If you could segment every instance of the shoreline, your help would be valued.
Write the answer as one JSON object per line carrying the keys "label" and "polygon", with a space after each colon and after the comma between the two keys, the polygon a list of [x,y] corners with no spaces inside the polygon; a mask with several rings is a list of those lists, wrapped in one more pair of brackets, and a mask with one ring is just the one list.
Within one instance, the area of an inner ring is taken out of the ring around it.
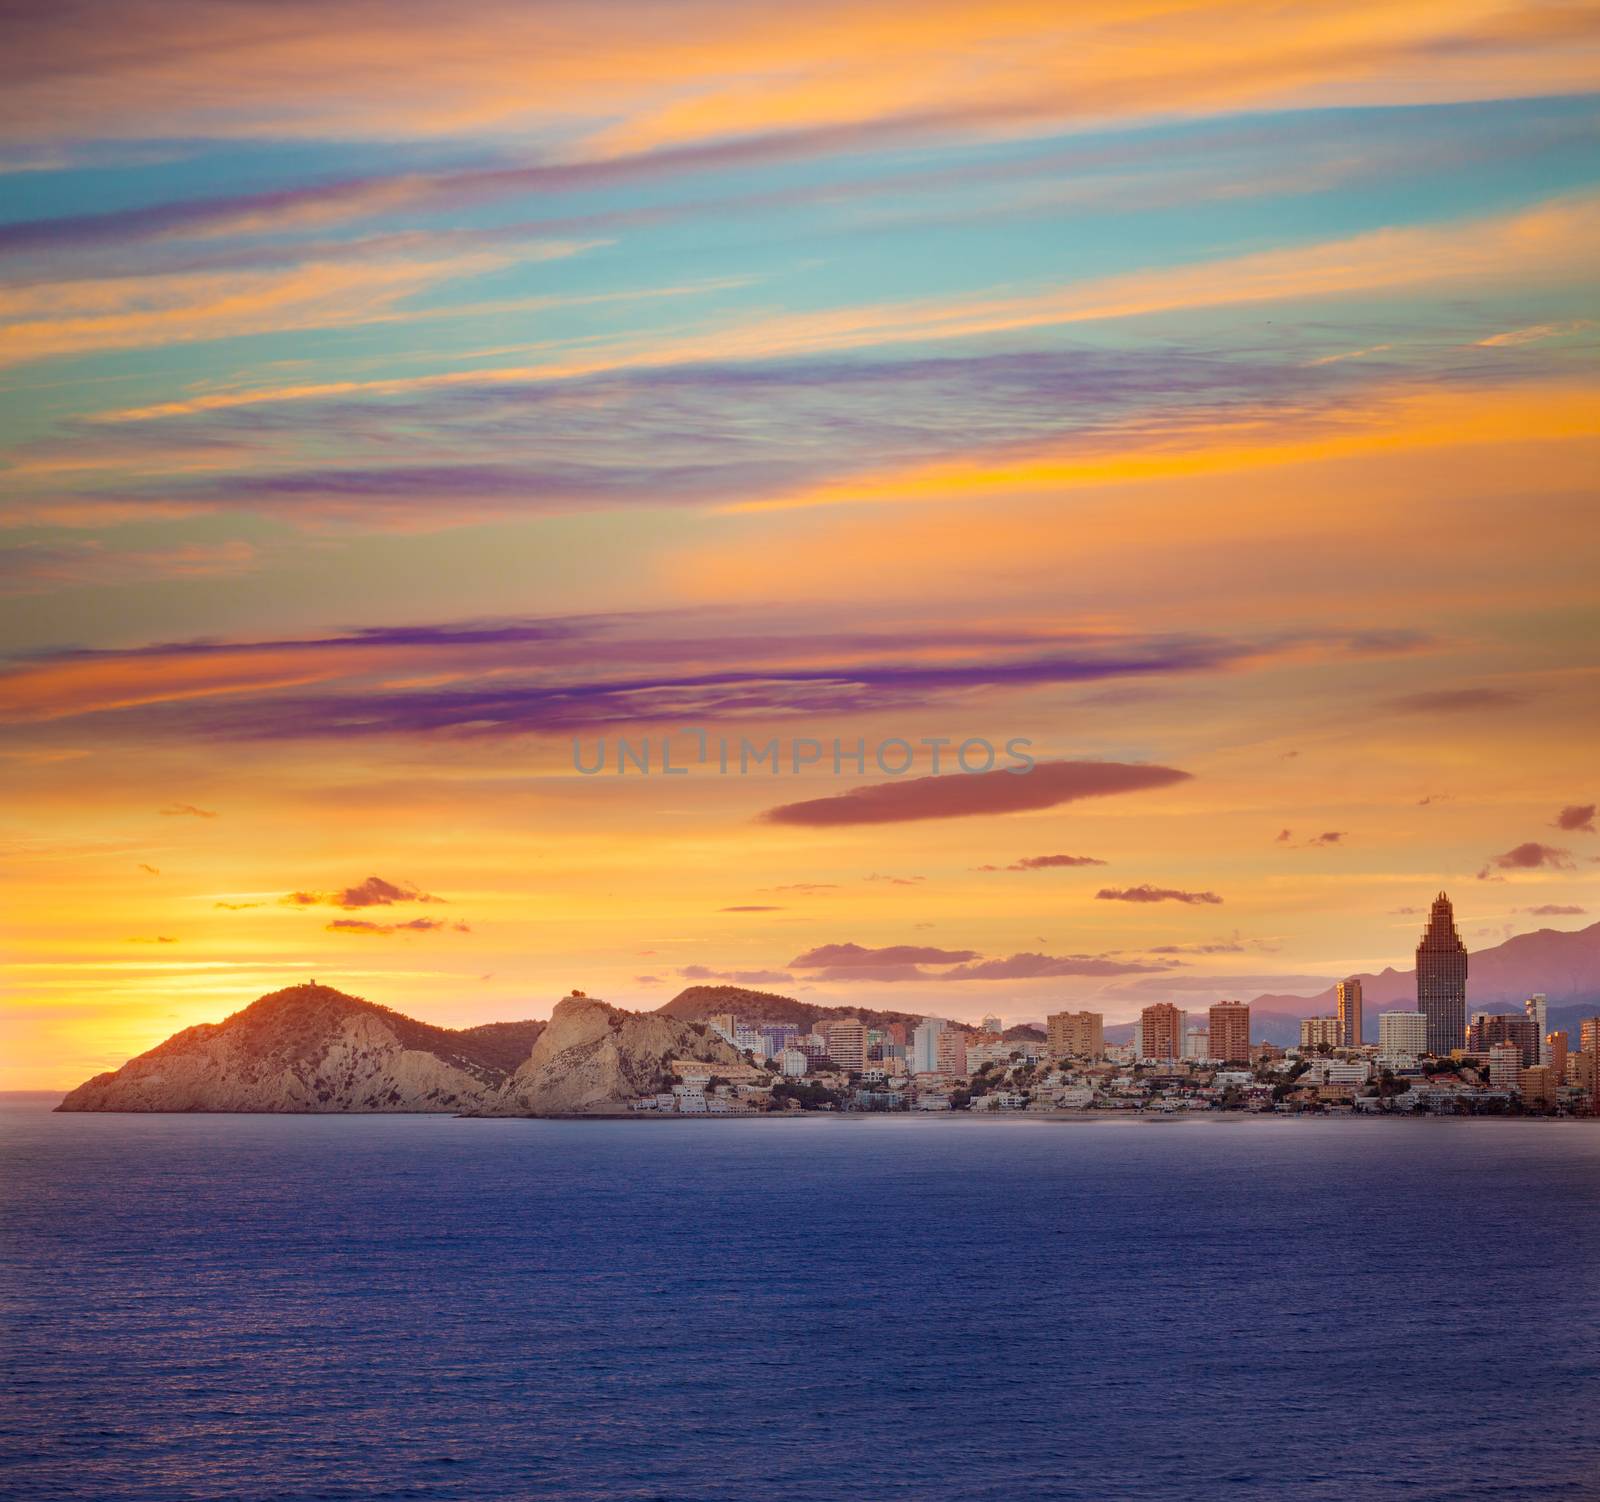
{"label": "shoreline", "polygon": [[217,1117],[391,1119],[397,1118],[466,1121],[690,1123],[817,1121],[860,1123],[875,1121],[1006,1124],[1031,1123],[1090,1125],[1114,1123],[1145,1124],[1273,1122],[1390,1121],[1433,1122],[1490,1121],[1506,1124],[1600,1124],[1600,1116],[1493,1115],[1486,1113],[1445,1114],[1425,1112],[1303,1112],[1092,1110],[1033,1112],[796,1111],[741,1113],[661,1113],[620,1110],[550,1113],[466,1113],[442,1111],[276,1111],[209,1109],[179,1110],[59,1110],[59,1104],[46,1104],[55,1092],[2,1092],[0,1102],[22,1106],[24,1096],[38,1102],[38,1114],[84,1117]]}

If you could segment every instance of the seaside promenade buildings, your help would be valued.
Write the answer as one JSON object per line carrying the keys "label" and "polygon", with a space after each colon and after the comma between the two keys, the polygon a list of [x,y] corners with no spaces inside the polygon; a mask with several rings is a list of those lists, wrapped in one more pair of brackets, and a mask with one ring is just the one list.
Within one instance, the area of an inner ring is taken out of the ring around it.
{"label": "seaside promenade buildings", "polygon": [[1467,958],[1446,893],[1438,894],[1418,948],[1417,1009],[1379,1012],[1374,1045],[1364,1042],[1362,981],[1353,975],[1335,986],[1336,1014],[1299,1019],[1299,1044],[1287,1048],[1251,1038],[1251,1006],[1226,999],[1193,1016],[1171,1001],[1143,1007],[1127,1042],[1108,1043],[1103,1014],[1082,1009],[1050,1011],[1042,1025],[1025,1021],[1006,1031],[997,1012],[974,1024],[926,1016],[912,1023],[870,1014],[816,1017],[809,1025],[715,1014],[708,1025],[746,1056],[743,1065],[672,1060],[670,1085],[630,1103],[629,1109],[709,1116],[795,1110],[1032,1112],[1237,1110],[1281,1114],[1399,1114],[1600,1116],[1600,1015],[1579,1018],[1575,1027],[1551,1029],[1547,997],[1537,993],[1510,1011],[1466,1010]]}
{"label": "seaside promenade buildings", "polygon": [[[926,1018],[912,1028],[909,1050],[890,1026],[864,1026],[869,1054],[862,1070],[842,1068],[832,1052],[848,1053],[854,1033],[828,1018],[789,1044],[789,1029],[719,1018],[732,1035],[757,1041],[744,1065],[677,1060],[671,1062],[672,1085],[630,1103],[629,1110],[707,1116],[758,1114],[775,1110],[1040,1112],[1237,1110],[1281,1114],[1534,1114],[1594,1117],[1600,1094],[1600,1017],[1582,1020],[1577,1033],[1592,1049],[1573,1051],[1564,1029],[1548,1034],[1549,1064],[1525,1062],[1521,1013],[1492,1025],[1497,1038],[1483,1051],[1462,1048],[1440,1058],[1426,1050],[1427,1017],[1418,1012],[1384,1012],[1378,1018],[1378,1044],[1351,1049],[1319,1040],[1339,1023],[1337,1018],[1306,1019],[1315,1042],[1287,1049],[1249,1041],[1246,1004],[1219,1001],[1215,1028],[1219,1048],[1210,1048],[1211,1027],[1187,1029],[1185,1039],[1206,1038],[1205,1058],[1140,1057],[1130,1045],[1103,1045],[1103,1059],[1052,1047],[1047,1029],[1025,1024],[1009,1039],[950,1020]],[[1186,1014],[1169,1003],[1142,1013],[1137,1033],[1164,1049]],[[1104,1038],[1104,1019],[1096,1013],[1056,1014],[1055,1044]],[[1223,1060],[1218,1051],[1246,1057]]]}
{"label": "seaside promenade buildings", "polygon": [[1430,1053],[1442,1057],[1466,1044],[1466,990],[1469,956],[1455,926],[1453,908],[1447,894],[1441,891],[1433,901],[1429,922],[1416,950],[1417,1009],[1427,1018],[1427,1046]]}

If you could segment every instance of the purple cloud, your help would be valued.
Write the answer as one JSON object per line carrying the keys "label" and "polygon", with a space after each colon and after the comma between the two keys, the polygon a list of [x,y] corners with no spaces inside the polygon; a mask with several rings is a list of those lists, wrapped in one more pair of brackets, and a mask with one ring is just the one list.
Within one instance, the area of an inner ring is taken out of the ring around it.
{"label": "purple cloud", "polygon": [[1220,905],[1224,900],[1218,895],[1209,891],[1196,892],[1170,888],[1160,888],[1147,884],[1125,888],[1102,888],[1096,894],[1097,899],[1135,903],[1156,903],[1170,901],[1186,904]]}
{"label": "purple cloud", "polygon": [[1106,861],[1094,857],[1063,854],[1054,854],[1021,858],[1005,868],[1010,871],[1030,871],[1057,868],[1074,868],[1107,865]]}
{"label": "purple cloud", "polygon": [[949,774],[864,786],[841,794],[775,807],[762,816],[767,822],[800,826],[829,826],[886,823],[1040,810],[1080,799],[1168,786],[1189,779],[1191,774],[1171,768],[1107,762],[1040,762],[1024,774],[1005,771]]}
{"label": "purple cloud", "polygon": [[376,876],[370,876],[362,882],[330,894],[301,891],[290,893],[282,900],[287,904],[296,906],[329,905],[351,910],[377,906],[388,906],[400,903],[442,903],[445,899],[421,891],[415,887],[398,885]]}
{"label": "purple cloud", "polygon": [[1572,869],[1571,853],[1563,848],[1549,846],[1535,841],[1527,841],[1496,856],[1478,873],[1479,880],[1490,879],[1490,870]]}
{"label": "purple cloud", "polygon": [[1596,833],[1595,817],[1598,807],[1592,803],[1585,805],[1569,805],[1560,810],[1551,826],[1566,832]]}
{"label": "purple cloud", "polygon": [[448,929],[455,932],[467,933],[471,931],[467,924],[427,918],[419,918],[408,921],[390,924],[358,919],[337,919],[324,926],[329,932],[384,936],[398,933],[435,931]]}

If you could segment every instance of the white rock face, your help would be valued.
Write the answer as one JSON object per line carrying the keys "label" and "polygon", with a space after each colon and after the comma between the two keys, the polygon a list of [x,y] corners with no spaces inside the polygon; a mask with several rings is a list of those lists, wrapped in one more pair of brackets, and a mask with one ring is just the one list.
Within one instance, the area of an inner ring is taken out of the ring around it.
{"label": "white rock face", "polygon": [[326,987],[304,986],[269,995],[223,1022],[188,1029],[112,1073],[95,1077],[70,1094],[59,1109],[85,1111],[353,1112],[454,1112],[480,1110],[495,1100],[506,1075],[468,1035],[431,1027]]}
{"label": "white rock face", "polygon": [[561,1114],[604,1110],[658,1088],[669,1058],[739,1064],[744,1058],[730,1045],[705,1028],[656,1013],[632,1013],[589,998],[571,997],[560,1002],[525,1063],[518,1068],[502,1090],[497,1110],[513,1114]]}

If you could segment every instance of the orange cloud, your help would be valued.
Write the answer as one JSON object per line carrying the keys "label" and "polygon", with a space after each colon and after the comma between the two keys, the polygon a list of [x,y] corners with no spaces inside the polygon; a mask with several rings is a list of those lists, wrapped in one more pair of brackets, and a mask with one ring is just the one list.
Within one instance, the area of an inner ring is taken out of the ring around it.
{"label": "orange cloud", "polygon": [[1593,61],[1581,41],[1594,24],[1590,5],[1542,6],[1508,0],[1399,0],[1390,6],[1323,0],[1269,10],[1237,0],[1158,5],[1142,0],[1089,0],[1069,8],[1022,0],[974,6],[959,0],[824,0],[807,7],[753,7],[730,0],[695,0],[670,7],[616,0],[597,29],[593,9],[575,1],[532,7],[509,0],[476,0],[451,8],[369,6],[344,0],[259,0],[199,11],[171,0],[93,1],[66,11],[42,11],[13,27],[0,94],[0,130],[22,142],[141,134],[169,138],[266,135],[411,137],[494,127],[577,144],[593,154],[758,133],[1028,129],[1068,122],[1312,103],[1407,103],[1574,92],[1593,87]]}
{"label": "orange cloud", "polygon": [[771,498],[737,504],[726,510],[753,511],[842,504],[946,501],[1000,494],[1034,494],[1092,485],[1224,473],[1368,454],[1461,445],[1587,438],[1600,429],[1600,387],[1553,382],[1529,388],[1427,391],[1405,388],[1371,393],[1363,407],[1336,410],[1320,419],[1303,412],[1155,420],[1077,441],[1056,451],[975,455],[967,459],[845,479]]}
{"label": "orange cloud", "polygon": [[284,271],[202,272],[22,284],[0,291],[0,365],[101,350],[153,346],[299,329],[348,326],[394,317],[397,304],[447,280],[490,270],[504,263],[500,258],[479,253],[430,261],[392,260],[300,265]]}

